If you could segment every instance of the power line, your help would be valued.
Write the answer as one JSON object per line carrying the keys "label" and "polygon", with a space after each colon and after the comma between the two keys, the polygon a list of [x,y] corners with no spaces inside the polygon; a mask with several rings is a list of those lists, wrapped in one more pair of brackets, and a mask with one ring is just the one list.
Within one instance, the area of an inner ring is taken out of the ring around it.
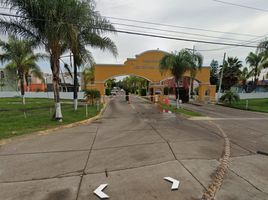
{"label": "power line", "polygon": [[[145,36],[150,37],[165,39],[174,40],[190,42],[203,43],[208,44],[212,44],[228,46],[248,47],[251,48],[257,48],[257,46],[246,45],[233,43],[229,43],[217,42],[209,41],[194,39],[188,39],[184,38],[172,37],[158,35],[142,33],[128,31],[120,30],[115,30],[115,32],[119,33],[123,33],[133,35]],[[110,31],[107,29],[103,29],[108,31]]]}
{"label": "power line", "polygon": [[[104,16],[105,17],[111,19],[119,20],[124,21],[128,21],[132,22],[145,24],[156,25],[160,26],[178,28],[182,29],[197,30],[207,32],[220,33],[224,34],[237,35],[251,37],[260,37],[258,36],[253,34],[241,33],[229,32],[212,30],[199,28],[182,26],[165,24],[160,23],[150,22],[138,20],[123,18],[114,17]],[[3,7],[0,6],[0,8],[11,10],[15,10],[16,9]],[[182,34],[190,34],[197,35],[193,33],[180,32]],[[115,24],[121,25],[125,25],[127,24],[117,23],[112,23]],[[176,31],[169,30],[169,32],[174,32]],[[198,35],[202,36],[207,37],[205,36],[201,34]],[[216,38],[217,37],[211,36],[208,37],[212,37]],[[130,25],[133,26],[137,26],[135,25]],[[153,28],[148,28],[151,29],[155,29]],[[7,16],[10,14],[6,14]],[[222,38],[217,38],[220,39]],[[160,30],[159,28],[158,30]],[[224,37],[223,39],[225,39]],[[231,40],[233,40],[232,38]],[[241,41],[243,41],[242,39]]]}
{"label": "power line", "polygon": [[253,7],[245,5],[233,3],[219,0],[211,0],[217,2],[224,4],[230,5],[238,7],[247,8],[248,9],[260,11],[264,12],[268,12],[268,10],[260,8]]}
{"label": "power line", "polygon": [[[180,36],[172,34],[164,34],[160,33],[152,32],[145,30],[136,30],[124,28],[120,28],[118,29],[117,27],[117,30],[124,31],[139,33],[151,34],[154,35],[166,37],[173,37],[175,38],[180,37]],[[182,37],[185,39],[200,40],[200,38],[196,38],[192,37],[191,38],[187,37]],[[216,42],[218,41],[212,40],[210,41],[213,42],[215,41]]]}
{"label": "power line", "polygon": [[[123,29],[118,29],[114,32],[120,33],[125,32],[132,32],[134,36],[135,34],[138,35],[143,36],[150,35],[154,35],[151,37],[158,37],[164,39],[169,39],[174,38],[174,40],[179,40],[189,42],[195,42],[202,43],[219,45],[226,44],[228,44],[224,46],[229,46],[236,47],[240,46],[241,47],[246,47],[255,48],[259,45],[256,43],[257,44],[252,44],[253,42],[251,44],[253,45],[245,45],[247,44],[246,42],[248,41],[244,41],[244,43],[236,43],[220,42],[211,40],[207,41],[208,40],[202,40],[198,38],[184,38],[186,37],[180,38],[179,36],[170,34],[160,34],[158,33],[141,30],[140,31],[129,29],[125,29],[125,28]],[[145,35],[139,35],[141,34],[147,34]],[[234,45],[229,45],[229,44],[233,44]]]}
{"label": "power line", "polygon": [[[169,32],[179,33],[181,34],[192,35],[204,37],[211,38],[226,40],[236,41],[241,42],[245,42],[245,40],[237,39],[228,38],[220,37],[213,36],[200,34],[192,33],[183,32],[170,30],[159,29],[157,28],[148,27],[133,25],[131,23],[131,25],[119,23],[112,23],[112,24],[125,26],[132,27],[147,29],[154,30]],[[26,19],[30,19],[28,18],[23,16],[12,14],[4,13],[0,13],[0,15],[12,17],[17,17]],[[32,19],[44,21],[47,21],[44,19],[30,18]],[[155,34],[154,32],[153,34]]]}
{"label": "power line", "polygon": [[104,16],[105,17],[109,19],[119,20],[133,22],[146,24],[162,26],[167,27],[179,28],[183,29],[196,30],[208,32],[221,33],[223,34],[238,35],[252,37],[259,37],[259,35],[255,35],[251,34],[243,33],[227,32],[221,31],[212,30],[199,28],[190,27],[174,25],[164,24],[160,23],[150,22],[146,21],[138,20],[123,18],[114,17]]}
{"label": "power line", "polygon": [[[219,31],[206,29],[191,27],[184,26],[172,25],[159,23],[153,22],[144,21],[132,19],[122,18],[117,17],[103,16],[109,19],[119,20],[122,21],[126,21],[139,23],[146,24],[162,26],[167,27],[179,28],[182,29],[195,30],[207,32],[220,33],[224,34],[237,35],[251,37],[259,37],[259,36],[251,34],[243,33],[238,33],[223,31]],[[15,10],[16,9],[3,7],[0,6],[0,8],[11,10]]]}
{"label": "power line", "polygon": [[[251,37],[260,37],[260,36],[252,34],[244,33],[230,32],[222,31],[212,30],[200,28],[191,27],[183,26],[173,25],[160,23],[144,21],[140,20],[131,19],[115,17],[107,16],[103,16],[110,19],[125,21],[128,21],[133,22],[146,24],[162,26],[167,27],[179,28],[184,29],[193,30],[197,30],[207,32],[219,33],[233,35],[237,35]],[[0,5],[0,8],[11,10],[17,10],[13,8],[2,7]],[[225,2],[217,0],[211,0],[214,1],[222,3],[227,3],[229,2]],[[228,3],[231,4],[233,3]],[[268,10],[266,10],[267,11],[268,13]],[[116,24],[115,22],[114,24]],[[118,22],[117,24],[119,24]],[[213,37],[212,35],[211,37]]]}
{"label": "power line", "polygon": [[[194,39],[189,39],[185,38],[173,37],[160,35],[141,33],[133,31],[117,30],[107,29],[103,29],[96,27],[91,27],[92,29],[108,31],[113,32],[122,33],[132,35],[144,36],[149,37],[165,39],[181,41],[192,42],[203,43],[208,44],[212,44],[230,46],[234,46],[245,47],[256,48],[257,46],[246,45],[234,43],[230,43],[218,42],[202,40]],[[28,18],[28,17],[17,15],[12,14],[0,13],[0,15],[7,16],[15,17],[19,18],[37,20],[47,21],[48,20],[42,19]]]}
{"label": "power line", "polygon": [[[232,47],[224,47],[220,48],[208,49],[201,49],[197,51],[207,52],[216,51],[220,51],[225,50],[238,48],[236,45],[236,47],[234,46]],[[241,43],[245,45],[250,44],[257,43],[256,46],[258,46],[259,42],[263,39],[259,39],[257,40],[252,41],[250,40],[247,42],[243,43]],[[266,36],[268,35],[264,35],[264,37]]]}
{"label": "power line", "polygon": [[[164,38],[169,39],[174,38],[176,40],[196,42],[200,41],[198,42],[202,43],[213,44],[225,45],[226,44],[223,42],[205,41],[202,41],[198,39],[180,38],[176,39],[176,36],[166,36],[160,35],[159,38]],[[1,13],[0,14],[0,15],[12,17],[14,17],[26,19],[32,19],[37,20],[46,21],[48,20],[35,18],[30,18],[23,16],[13,14]],[[128,32],[128,34],[132,34],[133,35],[135,34],[135,30],[115,30],[117,31],[111,30],[106,30],[108,31],[124,33]],[[254,47],[256,46],[251,46],[247,45],[239,44],[226,43],[229,46]],[[147,36],[152,35],[152,37],[156,37],[158,36],[154,34],[156,33],[147,33]],[[142,33],[136,33],[136,35],[140,35],[140,37]],[[99,28],[92,28],[95,29],[101,29]]]}
{"label": "power line", "polygon": [[[257,37],[254,39],[252,39],[242,44],[246,44],[244,45],[249,44],[258,43],[262,41],[263,39],[264,38],[268,36],[268,33],[262,36],[258,37]],[[213,51],[217,51],[231,49],[238,48],[236,47],[224,47],[224,48],[208,49],[202,49],[197,51],[201,51],[206,52]]]}
{"label": "power line", "polygon": [[26,19],[30,19],[40,21],[48,21],[48,20],[37,18],[31,18],[24,16],[13,14],[4,13],[0,13],[0,15],[8,17],[12,17]]}
{"label": "power line", "polygon": [[154,30],[164,32],[177,33],[185,35],[191,35],[204,37],[218,39],[225,40],[236,41],[243,42],[247,42],[244,40],[231,38],[221,37],[214,36],[201,34],[195,33],[184,32],[171,30],[169,29],[162,29],[149,27],[133,25],[131,24],[116,23],[112,23],[112,24],[121,26],[132,27],[146,29],[150,30]]}

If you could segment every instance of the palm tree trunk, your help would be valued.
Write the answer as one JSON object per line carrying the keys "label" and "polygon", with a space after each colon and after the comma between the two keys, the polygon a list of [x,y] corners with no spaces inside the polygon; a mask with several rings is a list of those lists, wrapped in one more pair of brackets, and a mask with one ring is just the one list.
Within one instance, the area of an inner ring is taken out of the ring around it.
{"label": "palm tree trunk", "polygon": [[52,54],[51,61],[51,66],[53,77],[53,88],[54,96],[55,106],[55,110],[53,118],[61,122],[63,118],[61,110],[60,95],[59,91],[60,91],[59,87],[60,77],[59,79],[60,73],[60,67],[59,56],[56,56]]}
{"label": "palm tree trunk", "polygon": [[20,82],[21,91],[22,103],[25,104],[25,93],[24,82],[24,78],[23,71],[21,70],[19,70],[19,74]]}
{"label": "palm tree trunk", "polygon": [[74,109],[76,112],[78,105],[78,98],[77,100],[78,94],[78,90],[77,92],[78,84],[78,79],[77,75],[78,77],[77,70],[77,64],[75,56],[74,57],[74,61],[73,59],[74,65],[74,91],[73,95],[74,101]]}
{"label": "palm tree trunk", "polygon": [[196,75],[197,71],[195,69],[192,73],[191,71],[191,79],[190,90],[190,94],[189,98],[193,99],[191,98],[193,98],[193,94],[192,96],[194,89],[194,82]]}
{"label": "palm tree trunk", "polygon": [[256,91],[258,79],[257,78],[257,71],[255,69],[254,82],[254,90]]}
{"label": "palm tree trunk", "polygon": [[191,87],[190,92],[191,90],[190,95],[191,95],[190,98],[193,98],[193,94],[192,96],[194,88],[194,79],[193,77],[191,83]]}
{"label": "palm tree trunk", "polygon": [[28,75],[26,74],[23,76],[25,77],[26,87],[26,91],[29,92],[30,92],[29,84],[28,79]]}
{"label": "palm tree trunk", "polygon": [[181,107],[180,103],[180,99],[179,88],[179,79],[177,82],[177,86],[176,90],[177,94],[176,105],[177,110],[178,109]]}

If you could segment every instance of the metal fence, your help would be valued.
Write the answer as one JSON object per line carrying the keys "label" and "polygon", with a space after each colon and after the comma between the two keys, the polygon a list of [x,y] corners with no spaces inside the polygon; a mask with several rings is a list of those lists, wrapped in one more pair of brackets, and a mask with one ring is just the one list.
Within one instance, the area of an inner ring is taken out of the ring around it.
{"label": "metal fence", "polygon": [[[240,97],[240,99],[259,99],[268,98],[268,92],[260,92],[258,93],[238,93]],[[26,98],[46,98],[53,99],[54,97],[54,96],[53,92],[26,92],[25,95]],[[20,96],[20,93],[18,92],[0,92],[0,98],[7,97],[13,97]],[[61,99],[73,99],[73,93],[71,92],[60,92],[60,95]],[[84,99],[84,92],[78,92],[78,99]],[[220,94],[220,98],[222,95],[224,94]]]}
{"label": "metal fence", "polygon": [[[54,97],[54,93],[52,92],[26,92],[25,95],[26,98],[46,98],[53,99]],[[18,92],[0,92],[0,98],[7,98],[16,97],[20,96],[20,93]],[[60,98],[63,99],[73,99],[73,93],[71,92],[60,92]],[[78,92],[78,99],[84,99],[84,92]]]}
{"label": "metal fence", "polygon": [[[258,92],[254,93],[238,93],[238,94],[240,97],[240,99],[259,99],[268,98],[268,92]],[[222,92],[220,95],[220,98],[223,94]]]}

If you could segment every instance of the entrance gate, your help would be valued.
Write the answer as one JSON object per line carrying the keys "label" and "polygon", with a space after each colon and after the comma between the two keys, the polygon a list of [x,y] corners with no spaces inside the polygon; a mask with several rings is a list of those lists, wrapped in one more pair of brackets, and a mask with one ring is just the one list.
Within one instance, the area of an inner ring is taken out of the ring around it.
{"label": "entrance gate", "polygon": [[[150,89],[154,91],[162,91],[163,95],[163,88],[162,81],[173,76],[169,73],[162,75],[159,70],[159,65],[160,61],[166,53],[166,52],[158,50],[152,50],[141,53],[134,58],[128,58],[123,65],[103,64],[95,64],[95,80],[94,84],[88,85],[85,87],[88,89],[96,89],[100,91],[101,95],[105,95],[105,85],[106,81],[114,77],[127,75],[131,75],[141,77],[148,80],[150,83]],[[211,85],[210,84],[210,67],[202,67],[197,73],[195,78],[199,83],[199,96],[198,100],[202,102],[207,101],[215,101],[216,87]],[[186,72],[183,76],[190,77],[190,72]]]}

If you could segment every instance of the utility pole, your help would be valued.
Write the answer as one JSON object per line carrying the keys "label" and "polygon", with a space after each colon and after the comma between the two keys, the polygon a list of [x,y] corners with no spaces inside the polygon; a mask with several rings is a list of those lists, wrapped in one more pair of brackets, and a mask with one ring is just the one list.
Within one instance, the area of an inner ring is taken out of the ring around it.
{"label": "utility pole", "polygon": [[[190,76],[189,91],[189,99],[192,99],[193,98],[192,94],[193,90],[194,78],[193,80],[194,76],[192,73],[193,72],[190,72]],[[193,59],[194,63],[195,61],[194,57],[195,53],[195,46],[194,44],[192,49],[187,48],[187,50],[194,52],[193,53],[193,57],[194,61]]]}
{"label": "utility pole", "polygon": [[[192,90],[193,86],[192,88],[194,80],[193,79],[192,73],[190,71],[190,76],[189,91],[189,100],[192,99],[192,94],[190,93],[194,92]],[[195,54],[195,45],[193,45],[193,49],[188,49],[191,50],[193,53],[193,57]]]}
{"label": "utility pole", "polygon": [[222,85],[222,82],[224,70],[224,65],[226,57],[226,53],[224,53],[223,62],[222,66],[222,70],[221,74],[219,87],[217,95],[217,103],[219,103],[220,94]]}

